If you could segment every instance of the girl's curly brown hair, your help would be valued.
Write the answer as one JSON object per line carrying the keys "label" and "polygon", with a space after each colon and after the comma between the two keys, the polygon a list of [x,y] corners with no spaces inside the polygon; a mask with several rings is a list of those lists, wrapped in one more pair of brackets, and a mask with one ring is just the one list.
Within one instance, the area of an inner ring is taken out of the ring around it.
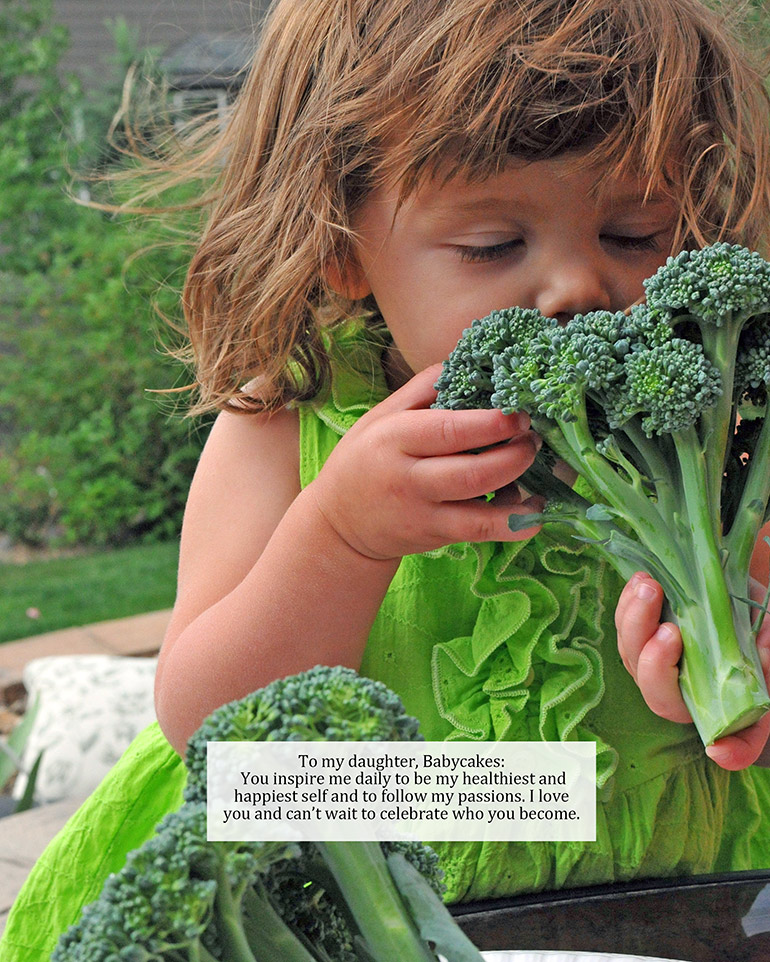
{"label": "girl's curly brown hair", "polygon": [[278,0],[265,22],[253,64],[226,126],[173,160],[173,180],[211,174],[214,186],[202,200],[209,214],[184,283],[183,306],[198,383],[198,411],[231,405],[249,409],[268,409],[315,395],[328,379],[328,361],[321,334],[323,325],[360,312],[368,305],[346,301],[331,289],[327,278],[342,275],[355,247],[353,216],[375,183],[399,184],[405,196],[425,177],[440,173],[480,179],[502,168],[512,155],[539,160],[573,151],[581,162],[642,175],[652,186],[664,179],[681,203],[675,246],[702,245],[723,239],[766,250],[770,220],[770,107],[761,64],[753,62],[726,16],[698,0]]}

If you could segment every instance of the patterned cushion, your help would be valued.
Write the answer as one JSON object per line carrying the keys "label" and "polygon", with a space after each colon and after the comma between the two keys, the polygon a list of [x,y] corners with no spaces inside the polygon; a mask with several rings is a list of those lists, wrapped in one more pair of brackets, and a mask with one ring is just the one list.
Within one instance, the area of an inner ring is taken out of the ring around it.
{"label": "patterned cushion", "polygon": [[[41,750],[43,754],[35,790],[35,800],[40,803],[88,795],[119,758],[138,732],[154,720],[153,686],[157,659],[99,655],[45,657],[28,662],[22,674],[30,705],[38,699],[39,707],[23,754],[24,770],[28,770]],[[20,798],[26,784],[26,776],[20,774],[14,786],[13,795]]]}

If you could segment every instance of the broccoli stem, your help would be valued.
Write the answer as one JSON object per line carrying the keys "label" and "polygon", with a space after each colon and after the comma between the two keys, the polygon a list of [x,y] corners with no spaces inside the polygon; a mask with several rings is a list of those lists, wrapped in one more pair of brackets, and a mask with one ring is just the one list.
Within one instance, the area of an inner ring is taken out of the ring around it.
{"label": "broccoli stem", "polygon": [[317,962],[317,958],[309,951],[284,921],[273,907],[266,894],[249,888],[244,895],[244,920],[243,925],[255,958],[257,962]]}
{"label": "broccoli stem", "polygon": [[[556,426],[546,418],[533,418],[533,427],[560,457],[591,484],[595,490],[638,535],[639,543],[625,536],[618,525],[592,521],[584,517],[560,518],[575,527],[583,539],[593,543],[627,581],[636,570],[643,569],[660,581],[667,595],[687,599],[687,593],[673,573],[688,569],[676,542],[670,540],[661,545],[659,533],[669,525],[672,519],[662,514],[659,508],[672,503],[671,493],[659,507],[619,476],[615,468],[598,453],[585,416],[582,423],[564,422]],[[546,477],[547,486],[541,491],[562,500]],[[579,509],[578,495],[563,500]],[[644,512],[645,524],[640,525],[635,510]],[[527,482],[532,468],[521,477]],[[546,521],[543,516],[537,515],[536,521]],[[644,526],[645,536],[640,532]]]}
{"label": "broccoli stem", "polygon": [[[743,644],[737,634],[732,618],[726,619],[722,610],[712,604],[707,590],[697,603],[675,611],[685,650],[680,665],[680,685],[683,696],[701,738],[706,746],[718,739],[751,725],[770,709],[770,702],[756,654],[756,647],[750,628],[742,632]],[[747,653],[753,650],[756,656],[752,659]]]}
{"label": "broccoli stem", "polygon": [[722,392],[716,403],[704,409],[700,414],[701,433],[707,448],[707,469],[708,489],[718,500],[730,442],[729,429],[733,422],[733,412],[734,406],[733,387],[735,360],[739,339],[747,317],[732,317],[728,315],[723,318],[720,326],[705,324],[694,317],[688,318],[697,324],[701,332],[704,354],[720,373],[722,380]]}
{"label": "broccoli stem", "polygon": [[658,509],[663,517],[672,517],[675,510],[675,496],[676,486],[673,479],[670,466],[660,452],[662,438],[658,437],[654,443],[646,436],[637,419],[631,419],[623,425],[621,429],[636,450],[644,459],[650,473],[649,480],[654,485]]}
{"label": "broccoli stem", "polygon": [[573,453],[572,461],[578,471],[585,477],[604,500],[618,510],[636,532],[643,545],[652,551],[660,561],[662,567],[674,574],[682,568],[683,557],[677,545],[661,537],[661,531],[666,529],[668,523],[648,497],[622,478],[610,463],[597,451],[586,417],[579,415],[576,421],[560,423],[561,430]]}
{"label": "broccoli stem", "polygon": [[[576,421],[562,423],[558,431],[570,449],[567,459],[592,485],[599,495],[630,521],[645,551],[638,551],[619,534],[612,543],[598,544],[625,576],[628,570],[618,564],[618,557],[641,563],[647,553],[655,564],[641,565],[662,583],[683,637],[684,650],[679,677],[683,695],[704,744],[749,726],[770,708],[770,703],[751,628],[747,604],[736,600],[735,586],[728,583],[729,574],[724,570],[718,495],[720,490],[710,457],[706,458],[694,427],[673,435],[682,477],[657,506],[622,476],[597,452],[586,419],[579,416]],[[770,471],[757,469],[751,483],[758,502],[770,484]],[[677,525],[684,525],[690,538],[680,539],[661,537],[661,532],[676,530]],[[755,510],[742,522],[750,531],[742,537],[747,544],[759,513]],[[550,445],[558,451],[559,441],[551,438],[552,430],[542,432]],[[770,429],[763,440],[767,447],[767,464],[770,460]],[[682,494],[674,498],[677,486]],[[748,571],[747,560],[741,571]]]}
{"label": "broccoli stem", "polygon": [[544,496],[548,500],[553,500],[574,507],[576,511],[583,513],[590,507],[592,503],[580,495],[571,487],[555,475],[551,467],[544,463],[540,458],[536,458],[532,465],[524,471],[518,480],[518,484],[523,486],[528,493]]}
{"label": "broccoli stem", "polygon": [[380,846],[375,842],[345,842],[329,841],[316,844],[335,879],[375,962],[436,962],[436,958],[417,931],[393,882]]}
{"label": "broccoli stem", "polygon": [[221,861],[217,860],[216,867],[216,877],[217,885],[215,901],[217,920],[217,929],[222,945],[226,962],[263,962],[256,958],[252,951],[242,926],[241,905],[233,896],[225,867]]}
{"label": "broccoli stem", "polygon": [[190,946],[189,954],[185,956],[186,962],[218,962],[212,954],[199,942],[198,942]]}
{"label": "broccoli stem", "polygon": [[704,744],[708,745],[728,734],[749,726],[770,708],[770,703],[751,630],[748,606],[735,600],[723,564],[723,553],[719,535],[721,526],[718,514],[714,517],[713,498],[708,488],[711,471],[700,447],[694,427],[674,435],[682,476],[681,481],[692,548],[688,582],[692,603],[676,597],[668,598],[682,633],[683,653],[680,669],[680,684],[683,696]]}
{"label": "broccoli stem", "polygon": [[749,463],[748,474],[731,529],[725,539],[725,544],[729,552],[728,563],[736,571],[745,573],[749,571],[750,562],[760,529],[765,519],[766,507],[770,498],[770,418],[765,417],[759,438]]}

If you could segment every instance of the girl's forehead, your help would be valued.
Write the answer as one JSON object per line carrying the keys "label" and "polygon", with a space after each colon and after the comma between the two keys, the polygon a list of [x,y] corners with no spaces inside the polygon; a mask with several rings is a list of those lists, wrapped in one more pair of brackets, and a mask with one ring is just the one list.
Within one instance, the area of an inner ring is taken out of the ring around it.
{"label": "girl's forehead", "polygon": [[483,230],[535,229],[539,225],[562,222],[565,229],[574,230],[581,225],[589,232],[609,223],[660,225],[673,225],[680,212],[680,201],[667,189],[655,190],[650,181],[634,173],[624,174],[574,163],[573,158],[562,157],[536,161],[514,159],[503,170],[482,179],[469,179],[461,173],[450,177],[426,177],[412,191],[405,193],[396,186],[381,185],[370,192],[354,216],[352,225],[361,237],[373,231],[400,236],[412,231],[426,238]]}
{"label": "girl's forehead", "polygon": [[426,205],[446,204],[457,210],[467,208],[470,213],[481,207],[493,207],[500,197],[512,194],[521,199],[529,198],[535,200],[555,182],[568,182],[599,203],[616,206],[641,205],[670,202],[675,193],[672,187],[673,178],[666,174],[667,166],[651,175],[643,173],[641,162],[620,164],[585,150],[577,150],[554,157],[534,160],[511,154],[489,166],[469,166],[457,154],[437,161],[416,180],[397,176],[381,181],[381,188],[400,197],[401,202],[417,197]]}

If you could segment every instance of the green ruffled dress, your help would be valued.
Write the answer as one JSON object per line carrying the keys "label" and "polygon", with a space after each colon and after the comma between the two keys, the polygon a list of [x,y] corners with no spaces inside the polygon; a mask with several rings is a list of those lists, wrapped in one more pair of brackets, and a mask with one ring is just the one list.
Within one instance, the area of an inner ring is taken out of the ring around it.
{"label": "green ruffled dress", "polygon": [[[602,559],[564,532],[550,530],[527,542],[456,545],[403,559],[374,624],[361,669],[397,690],[429,740],[594,740],[597,746],[598,801],[596,842],[438,843],[451,902],[641,878],[770,867],[770,772],[759,768],[729,774],[708,760],[693,728],[667,722],[650,713],[618,656],[612,619],[621,581]],[[82,906],[96,898],[108,873],[121,867],[127,852],[144,842],[164,814],[180,805],[185,772],[181,762],[154,724],[138,737],[115,768],[42,854],[13,908],[0,948],[2,962],[45,962],[60,933],[78,917]],[[358,323],[340,327],[332,339],[334,381],[326,400],[299,406],[302,485],[313,480],[341,435],[387,392],[381,361],[385,339]]]}

